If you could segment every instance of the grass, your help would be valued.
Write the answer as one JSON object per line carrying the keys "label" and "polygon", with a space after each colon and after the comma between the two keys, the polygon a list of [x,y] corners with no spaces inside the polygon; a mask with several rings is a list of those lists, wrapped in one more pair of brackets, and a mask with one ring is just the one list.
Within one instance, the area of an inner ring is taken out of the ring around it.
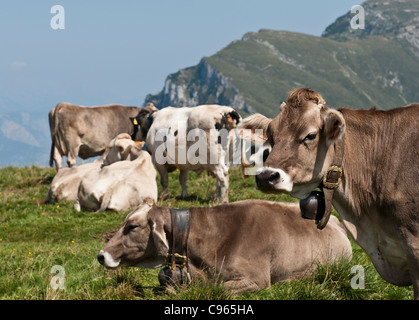
{"label": "grass", "polygon": [[[51,181],[55,173],[55,169],[32,167],[22,168],[4,167],[0,172],[0,300],[37,300],[41,299],[102,300],[114,299],[131,300],[208,300],[227,300],[231,299],[260,300],[320,299],[324,300],[365,299],[412,299],[412,287],[397,287],[387,283],[377,274],[368,257],[357,245],[353,243],[354,258],[350,261],[342,261],[329,266],[319,266],[315,274],[299,281],[278,284],[261,291],[234,296],[220,285],[209,281],[196,281],[170,292],[160,287],[157,279],[158,269],[123,268],[116,270],[107,270],[97,262],[96,255],[104,245],[103,234],[121,225],[127,213],[107,211],[102,213],[78,212],[73,209],[73,203],[63,202],[53,205],[46,205],[41,202],[45,199]],[[187,208],[191,206],[208,206],[211,195],[215,187],[214,179],[203,174],[199,176],[191,172],[188,184],[189,199],[183,200],[179,197],[181,189],[178,180],[178,172],[170,174],[169,189],[171,196],[168,200],[159,201],[159,205],[181,208]],[[296,201],[289,196],[264,194],[254,188],[254,179],[243,179],[239,169],[232,169],[230,176],[230,201],[255,198],[277,201]],[[350,270],[353,265],[362,265],[365,271],[365,289],[353,290],[350,285],[353,275]],[[64,290],[51,288],[51,278],[61,276],[50,272],[54,265],[62,266],[65,270],[64,283]]]}

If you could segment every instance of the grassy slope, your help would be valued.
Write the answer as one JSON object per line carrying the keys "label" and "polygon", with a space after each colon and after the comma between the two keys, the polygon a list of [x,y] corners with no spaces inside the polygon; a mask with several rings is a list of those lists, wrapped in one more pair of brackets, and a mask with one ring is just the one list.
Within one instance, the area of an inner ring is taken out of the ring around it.
{"label": "grassy slope", "polygon": [[[404,50],[398,42],[379,37],[343,42],[293,32],[266,30],[262,30],[256,33],[247,33],[242,40],[235,41],[206,60],[228,78],[256,111],[272,117],[279,113],[279,106],[286,98],[288,92],[295,87],[307,86],[321,92],[330,106],[349,106],[357,108],[369,108],[373,106],[384,109],[392,108],[406,104],[403,99],[409,102],[419,101],[419,95],[417,91],[419,66],[416,60]],[[398,80],[403,87],[403,94],[388,85],[393,76],[389,72],[397,72]]]}
{"label": "grassy slope", "polygon": [[[314,275],[299,281],[274,285],[272,288],[253,293],[247,293],[234,297],[219,286],[209,283],[194,283],[175,292],[169,293],[159,287],[157,278],[158,270],[131,268],[123,268],[115,271],[107,270],[97,262],[96,255],[104,245],[102,234],[120,226],[127,212],[108,212],[98,213],[76,212],[72,207],[72,203],[62,203],[51,205],[38,203],[45,199],[49,185],[55,173],[53,169],[7,167],[0,170],[0,299],[412,299],[412,286],[406,288],[396,287],[385,282],[378,276],[365,253],[354,243],[354,259],[331,266],[320,267]],[[190,197],[187,201],[179,199],[180,189],[177,172],[170,174],[170,186],[171,198],[158,204],[171,207],[184,208],[192,206],[207,206],[214,187],[214,180],[203,174],[199,176],[192,173],[188,185]],[[252,198],[257,198],[278,201],[296,201],[290,197],[279,195],[267,195],[255,190],[253,179],[244,179],[237,168],[231,171],[230,192],[230,201]],[[353,290],[350,286],[352,265],[363,265],[366,273],[365,290]],[[54,265],[62,265],[65,270],[65,290],[53,290],[50,285],[52,276],[51,269]]]}

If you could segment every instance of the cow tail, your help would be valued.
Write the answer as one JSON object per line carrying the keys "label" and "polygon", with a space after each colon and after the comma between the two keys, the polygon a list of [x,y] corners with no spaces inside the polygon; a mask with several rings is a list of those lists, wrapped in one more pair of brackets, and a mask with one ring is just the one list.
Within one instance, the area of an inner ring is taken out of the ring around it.
{"label": "cow tail", "polygon": [[52,142],[50,154],[49,166],[52,167],[53,167],[54,161],[54,150],[55,146],[54,141],[53,139]]}
{"label": "cow tail", "polygon": [[51,129],[51,125],[54,125],[53,131],[51,134],[52,143],[51,148],[50,155],[50,159],[49,163],[50,167],[52,167],[54,163],[55,143],[55,138],[57,137],[58,133],[58,109],[60,109],[60,104],[56,104],[58,105],[53,109],[53,113],[51,114],[49,114],[49,124]]}

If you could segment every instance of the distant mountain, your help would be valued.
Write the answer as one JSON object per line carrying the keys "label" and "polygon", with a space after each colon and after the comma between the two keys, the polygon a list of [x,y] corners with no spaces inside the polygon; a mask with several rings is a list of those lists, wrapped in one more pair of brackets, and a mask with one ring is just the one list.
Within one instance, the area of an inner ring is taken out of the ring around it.
{"label": "distant mountain", "polygon": [[370,36],[381,36],[395,40],[399,42],[404,46],[415,56],[419,59],[419,1],[415,0],[391,0],[386,1],[380,0],[369,0],[362,4],[365,15],[365,29],[351,29],[350,22],[354,14],[349,12],[339,18],[332,24],[326,28],[321,36],[340,41],[347,41],[366,38]]}
{"label": "distant mountain", "polygon": [[170,106],[180,107],[208,103],[216,103],[233,106],[244,113],[260,112],[268,116],[275,116],[290,90],[296,87],[310,87],[322,93],[327,103],[332,106],[350,106],[356,108],[368,108],[374,106],[383,110],[419,101],[419,58],[419,23],[417,11],[419,2],[415,0],[384,1],[370,0],[362,4],[365,9],[365,29],[351,30],[350,19],[355,15],[350,12],[339,18],[327,28],[321,37],[285,31],[262,30],[245,34],[241,40],[234,41],[211,57],[204,57],[198,65],[181,70],[168,76],[162,90],[157,94],[147,96],[144,103],[152,102],[159,108]]}
{"label": "distant mountain", "polygon": [[4,104],[0,111],[0,167],[8,165],[23,166],[33,164],[44,166],[48,165],[51,141],[50,136],[47,115],[40,115],[36,113],[20,112],[10,104],[10,108],[6,108]]}

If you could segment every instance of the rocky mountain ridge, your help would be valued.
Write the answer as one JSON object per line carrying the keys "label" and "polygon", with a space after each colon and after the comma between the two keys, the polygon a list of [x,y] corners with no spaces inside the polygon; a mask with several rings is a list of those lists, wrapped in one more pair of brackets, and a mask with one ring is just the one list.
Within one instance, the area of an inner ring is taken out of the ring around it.
{"label": "rocky mountain ridge", "polygon": [[258,32],[249,32],[239,40],[234,41],[211,57],[203,58],[198,65],[183,69],[167,77],[164,87],[158,94],[147,96],[144,103],[152,102],[159,108],[170,106],[181,107],[209,103],[217,103],[232,106],[244,113],[260,112],[270,116],[277,114],[279,106],[291,89],[300,86],[308,86],[321,92],[332,106],[345,105],[360,108],[376,107],[386,109],[414,102],[419,101],[417,72],[419,72],[419,0],[398,0],[392,1],[368,0],[362,4],[365,12],[365,29],[352,29],[350,21],[356,15],[349,11],[325,29],[321,37],[312,36],[291,32],[262,29]]}

